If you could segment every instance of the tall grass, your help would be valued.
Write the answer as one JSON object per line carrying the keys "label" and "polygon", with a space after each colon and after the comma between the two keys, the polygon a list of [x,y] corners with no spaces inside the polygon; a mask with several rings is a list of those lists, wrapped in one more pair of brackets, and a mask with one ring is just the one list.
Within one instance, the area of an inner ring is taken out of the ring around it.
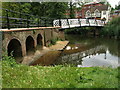
{"label": "tall grass", "polygon": [[[13,58],[11,57],[4,57],[2,63],[2,76],[3,78],[2,83],[2,87],[5,88],[118,88],[118,80],[119,76],[118,73],[118,69],[107,68],[101,67],[84,67],[78,68],[78,67],[64,66],[61,65],[57,66],[43,66],[45,67],[39,66],[28,66],[20,64],[17,64],[15,63]],[[13,63],[10,63],[11,62]]]}

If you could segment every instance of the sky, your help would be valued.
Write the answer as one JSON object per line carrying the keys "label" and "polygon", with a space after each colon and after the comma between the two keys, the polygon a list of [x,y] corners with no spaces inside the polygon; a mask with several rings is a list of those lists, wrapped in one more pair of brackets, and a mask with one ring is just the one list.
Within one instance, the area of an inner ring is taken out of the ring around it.
{"label": "sky", "polygon": [[112,5],[110,6],[115,7],[115,5],[118,5],[118,3],[120,0],[106,0]]}

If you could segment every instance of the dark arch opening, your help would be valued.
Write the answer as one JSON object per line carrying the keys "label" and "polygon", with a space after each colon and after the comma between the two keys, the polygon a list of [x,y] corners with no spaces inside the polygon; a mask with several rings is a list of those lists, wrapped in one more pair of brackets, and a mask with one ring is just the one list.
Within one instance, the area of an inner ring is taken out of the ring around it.
{"label": "dark arch opening", "polygon": [[42,36],[39,34],[38,33],[37,40],[37,45],[42,46],[43,45],[42,40]]}
{"label": "dark arch opening", "polygon": [[34,50],[34,39],[30,36],[28,36],[26,40],[26,51],[30,51]]}
{"label": "dark arch opening", "polygon": [[7,48],[8,52],[7,50],[8,54],[8,56],[18,57],[22,57],[22,50],[20,42],[16,39],[12,39],[9,43]]}

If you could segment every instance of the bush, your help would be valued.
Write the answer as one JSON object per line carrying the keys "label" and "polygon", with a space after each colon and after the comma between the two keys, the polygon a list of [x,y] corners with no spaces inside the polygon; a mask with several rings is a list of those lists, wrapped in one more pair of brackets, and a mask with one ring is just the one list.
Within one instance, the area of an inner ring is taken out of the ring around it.
{"label": "bush", "polygon": [[51,41],[51,45],[55,45],[57,41],[63,41],[63,40],[57,37],[58,38],[56,38],[51,39],[50,43]]}
{"label": "bush", "polygon": [[2,57],[2,65],[8,66],[12,66],[11,67],[18,65],[17,64],[15,60],[14,57],[5,55]]}
{"label": "bush", "polygon": [[106,25],[101,32],[102,35],[106,36],[106,35],[111,37],[114,36],[115,36],[119,38],[120,34],[120,17],[116,17],[118,18],[115,18]]}
{"label": "bush", "polygon": [[56,44],[57,38],[55,38],[51,40],[51,44],[54,45]]}
{"label": "bush", "polygon": [[65,33],[68,34],[74,34],[85,35],[87,33],[87,29],[83,27],[79,27],[81,28],[75,28],[65,29]]}

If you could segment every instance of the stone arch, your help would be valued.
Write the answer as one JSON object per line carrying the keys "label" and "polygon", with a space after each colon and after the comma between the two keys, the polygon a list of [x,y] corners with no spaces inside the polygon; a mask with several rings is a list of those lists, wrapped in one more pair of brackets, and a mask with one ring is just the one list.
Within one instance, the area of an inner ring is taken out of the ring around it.
{"label": "stone arch", "polygon": [[7,48],[8,56],[18,57],[22,57],[23,56],[22,53],[22,48],[21,44],[19,40],[14,38],[13,40],[12,38],[8,44]]}
{"label": "stone arch", "polygon": [[37,37],[37,45],[42,46],[43,46],[42,38],[43,40],[43,38],[41,34],[38,34]]}
{"label": "stone arch", "polygon": [[35,42],[33,37],[29,35],[26,39],[26,52],[29,51],[33,51],[31,50],[35,49]]}

